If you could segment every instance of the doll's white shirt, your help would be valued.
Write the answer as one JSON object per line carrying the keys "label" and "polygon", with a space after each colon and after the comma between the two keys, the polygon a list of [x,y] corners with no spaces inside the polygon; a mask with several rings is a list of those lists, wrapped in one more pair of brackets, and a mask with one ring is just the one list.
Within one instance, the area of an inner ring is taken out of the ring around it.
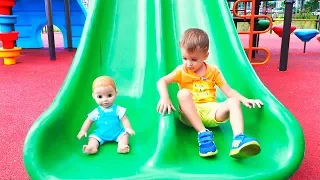
{"label": "doll's white shirt", "polygon": [[[97,108],[95,108],[92,112],[88,114],[88,116],[91,120],[95,121],[98,120],[99,116],[99,113]],[[125,115],[126,109],[126,108],[116,105],[117,106],[116,111],[116,113],[119,119],[120,119]],[[113,110],[112,106],[105,108],[100,106],[101,109],[105,112],[111,112]]]}

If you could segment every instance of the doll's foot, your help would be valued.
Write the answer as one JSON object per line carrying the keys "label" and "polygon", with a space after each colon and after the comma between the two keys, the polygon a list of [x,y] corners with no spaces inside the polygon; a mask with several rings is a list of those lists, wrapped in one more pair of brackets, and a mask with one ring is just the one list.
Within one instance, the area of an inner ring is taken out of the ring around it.
{"label": "doll's foot", "polygon": [[83,145],[83,153],[88,154],[93,154],[97,153],[98,149],[96,148],[91,148],[87,146],[89,145]]}
{"label": "doll's foot", "polygon": [[119,153],[127,153],[131,150],[130,149],[128,145],[120,145],[119,143],[117,151]]}

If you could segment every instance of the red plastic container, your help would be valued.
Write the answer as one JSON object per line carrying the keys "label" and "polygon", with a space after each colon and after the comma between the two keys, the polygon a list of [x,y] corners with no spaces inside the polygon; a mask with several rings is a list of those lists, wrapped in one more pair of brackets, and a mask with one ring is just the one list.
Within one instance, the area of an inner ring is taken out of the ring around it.
{"label": "red plastic container", "polygon": [[15,0],[0,0],[0,15],[10,15],[10,10],[14,5],[15,4]]}
{"label": "red plastic container", "polygon": [[317,39],[320,43],[320,36],[317,36]]}
{"label": "red plastic container", "polygon": [[6,49],[13,49],[15,47],[14,44],[14,40],[15,42],[18,38],[18,36],[19,32],[11,32],[7,33],[0,33],[0,41],[2,41],[3,48]]}

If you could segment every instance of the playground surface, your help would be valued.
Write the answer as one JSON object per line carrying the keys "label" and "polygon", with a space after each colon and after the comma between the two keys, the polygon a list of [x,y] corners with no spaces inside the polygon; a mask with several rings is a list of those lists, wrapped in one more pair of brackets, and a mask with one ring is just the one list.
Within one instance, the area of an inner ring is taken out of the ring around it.
{"label": "playground surface", "polygon": [[[73,58],[74,52],[68,52],[62,49],[57,49],[57,61],[49,61],[47,50],[23,50],[22,54],[18,59],[16,65],[10,66],[0,65],[0,120],[0,136],[2,144],[0,148],[0,163],[0,179],[29,179],[23,164],[22,153],[24,139],[29,129],[33,123],[49,106],[59,90],[65,78]],[[306,141],[306,148],[305,157],[300,167],[291,179],[316,179],[320,172],[319,168],[320,163],[319,146],[319,131],[320,126],[319,109],[320,101],[316,98],[320,96],[319,72],[320,64],[319,48],[320,44],[316,39],[311,40],[307,45],[307,52],[303,54],[303,43],[293,35],[291,37],[288,68],[286,72],[278,72],[281,41],[279,37],[274,34],[264,34],[260,36],[260,46],[268,48],[271,52],[271,60],[265,65],[254,67],[259,77],[265,85],[277,98],[282,103],[290,110],[300,123],[303,129]],[[247,35],[240,38],[245,46],[247,43]],[[277,141],[276,136],[274,141]]]}

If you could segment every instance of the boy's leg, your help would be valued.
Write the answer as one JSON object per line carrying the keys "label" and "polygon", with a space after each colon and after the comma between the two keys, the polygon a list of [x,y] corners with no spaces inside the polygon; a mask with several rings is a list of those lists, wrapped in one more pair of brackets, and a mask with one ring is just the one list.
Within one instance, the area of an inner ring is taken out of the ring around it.
{"label": "boy's leg", "polygon": [[205,128],[197,112],[197,110],[192,98],[192,94],[187,90],[183,89],[178,92],[178,98],[180,106],[180,108],[186,118],[198,133],[199,151],[199,155],[203,157],[211,156],[217,154],[217,150],[215,145],[213,141],[213,133]]}
{"label": "boy's leg", "polygon": [[197,112],[196,107],[194,103],[192,98],[192,94],[186,89],[183,89],[179,91],[177,97],[178,95],[179,104],[182,111],[184,115],[197,132],[205,131],[206,129],[203,124]]}
{"label": "boy's leg", "polygon": [[243,117],[240,102],[238,99],[234,98],[229,98],[224,102],[220,104],[217,110],[215,118],[217,122],[223,122],[227,119],[230,118],[230,123],[233,131],[233,135],[235,136],[239,134],[244,132]]}
{"label": "boy's leg", "polygon": [[225,101],[226,102],[221,103],[216,113],[216,117],[215,117],[217,121],[224,121],[230,117],[230,123],[232,127],[233,133],[234,139],[233,137],[232,147],[229,155],[232,157],[237,158],[241,158],[255,155],[259,153],[260,153],[260,146],[256,139],[247,137],[243,134],[244,130],[243,116],[242,113],[240,101],[235,98],[230,98]]}
{"label": "boy's leg", "polygon": [[96,138],[90,137],[89,138],[88,145],[84,145],[83,148],[83,152],[89,154],[94,154],[98,152],[99,143],[98,140],[94,139]]}
{"label": "boy's leg", "polygon": [[119,153],[128,153],[130,151],[128,143],[129,143],[129,136],[127,133],[125,134],[121,137],[120,138],[118,142],[118,146],[117,151]]}

